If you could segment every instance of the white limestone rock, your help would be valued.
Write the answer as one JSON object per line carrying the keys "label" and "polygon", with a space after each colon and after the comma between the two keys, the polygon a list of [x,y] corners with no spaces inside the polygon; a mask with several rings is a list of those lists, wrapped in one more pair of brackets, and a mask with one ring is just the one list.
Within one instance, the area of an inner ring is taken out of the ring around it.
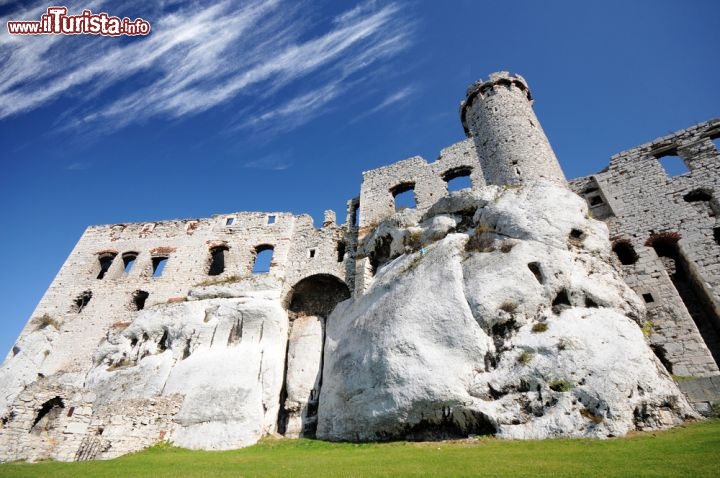
{"label": "white limestone rock", "polygon": [[285,426],[284,435],[287,437],[314,436],[316,420],[317,401],[319,396],[322,362],[324,318],[315,316],[303,316],[295,319],[292,324],[288,348],[286,380],[286,397],[284,402]]}
{"label": "white limestone rock", "polygon": [[20,338],[8,355],[5,361],[0,368],[0,417],[6,417],[10,411],[10,406],[15,398],[25,387],[38,379],[38,374],[45,372],[43,365],[52,351],[54,342],[58,337],[60,324],[48,316],[47,318],[39,317],[31,320],[28,326],[34,330]]}
{"label": "white limestone rock", "polygon": [[[422,223],[401,225],[394,219],[377,227],[390,242],[378,243],[374,234],[366,246],[372,258],[373,243],[385,247],[374,281],[363,297],[341,303],[327,320],[325,359],[317,429],[318,438],[333,440],[368,440],[402,438],[435,438],[492,432],[501,437],[538,438],[569,436],[605,437],[622,435],[633,429],[670,427],[694,413],[647,345],[639,326],[644,316],[643,304],[610,264],[610,248],[605,225],[588,217],[584,201],[563,187],[539,181],[522,187],[484,191],[490,198],[474,212],[468,210],[466,196],[457,210],[445,203],[440,214],[459,214],[455,230],[435,242],[415,245],[414,251],[398,254],[400,240],[413,228],[422,227],[424,238],[437,237],[437,222],[427,215]],[[434,227],[434,236],[424,232]]]}
{"label": "white limestone rock", "polygon": [[97,393],[96,404],[103,404],[136,398],[145,398],[178,394],[184,396],[183,405],[175,419],[177,426],[167,438],[179,446],[196,449],[230,449],[254,444],[261,437],[275,431],[279,404],[278,399],[283,383],[288,321],[286,313],[276,301],[261,296],[230,299],[208,299],[160,306],[146,310],[126,329],[114,337],[95,354],[95,366],[88,375],[86,386]]}

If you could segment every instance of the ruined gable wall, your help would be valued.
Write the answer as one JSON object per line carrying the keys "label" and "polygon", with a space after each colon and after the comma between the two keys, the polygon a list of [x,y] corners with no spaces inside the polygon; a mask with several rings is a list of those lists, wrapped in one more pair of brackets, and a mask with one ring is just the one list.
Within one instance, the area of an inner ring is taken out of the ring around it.
{"label": "ruined gable wall", "polygon": [[364,172],[359,202],[359,234],[360,238],[383,219],[395,213],[395,203],[392,189],[404,184],[414,184],[416,207],[419,211],[424,212],[439,199],[447,194],[447,183],[444,179],[447,173],[467,167],[470,171],[470,179],[474,188],[485,185],[479,159],[473,141],[467,139],[442,150],[438,159],[434,163],[429,163],[419,156],[413,157],[387,166]]}
{"label": "ruined gable wall", "polygon": [[[720,325],[717,321],[720,285],[720,247],[714,237],[718,218],[717,196],[720,179],[720,154],[711,140],[720,136],[720,120],[715,119],[658,139],[612,157],[608,169],[593,176],[572,181],[570,186],[587,200],[594,216],[607,221],[613,239],[630,241],[638,257],[634,264],[617,264],[623,270],[626,280],[647,302],[649,318],[655,326],[649,340],[675,375],[705,376],[716,375],[719,346],[717,335]],[[672,280],[671,264],[645,243],[654,236],[662,233],[678,233],[681,238],[676,245],[689,270],[688,285],[696,290],[694,305],[687,306]],[[658,159],[676,153],[690,169],[687,173],[670,178]],[[687,201],[688,194],[702,190],[712,196],[710,200]],[[690,313],[705,315],[707,320],[700,324],[704,340]],[[701,300],[705,302],[706,313],[698,312]],[[716,354],[714,361],[710,351]]]}

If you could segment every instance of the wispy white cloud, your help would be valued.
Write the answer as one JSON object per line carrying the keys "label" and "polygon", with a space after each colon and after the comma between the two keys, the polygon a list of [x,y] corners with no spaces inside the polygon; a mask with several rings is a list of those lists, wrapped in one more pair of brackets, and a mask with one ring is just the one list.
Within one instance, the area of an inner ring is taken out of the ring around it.
{"label": "wispy white cloud", "polygon": [[372,108],[355,117],[350,123],[354,123],[366,117],[377,113],[395,104],[400,102],[414,93],[416,89],[414,86],[408,86],[397,91],[389,95],[378,104]]}
{"label": "wispy white cloud", "polygon": [[292,166],[293,162],[289,153],[278,153],[259,158],[243,163],[242,167],[250,169],[273,170],[277,171],[289,169]]}
{"label": "wispy white cloud", "polygon": [[[397,4],[377,5],[374,1],[365,2],[337,16],[321,31],[318,19],[308,18],[302,7],[289,0],[250,0],[239,7],[237,2],[223,1],[208,5],[195,2],[175,2],[170,9],[155,6],[153,18],[143,15],[153,25],[149,37],[120,41],[116,39],[90,36],[11,36],[4,30],[0,35],[0,120],[44,107],[60,98],[73,98],[77,104],[58,118],[64,128],[111,130],[154,117],[178,119],[231,103],[243,116],[232,119],[236,127],[262,129],[281,121],[287,128],[302,124],[326,110],[355,84],[372,80],[373,71],[408,47],[411,40],[412,24]],[[85,8],[117,15],[110,2],[84,0],[67,4],[71,13],[78,13]],[[8,20],[36,20],[46,10],[47,3],[39,3],[34,7],[12,13],[12,18],[0,18],[0,26]],[[133,6],[147,10],[146,2],[123,3],[123,11],[132,18]]]}

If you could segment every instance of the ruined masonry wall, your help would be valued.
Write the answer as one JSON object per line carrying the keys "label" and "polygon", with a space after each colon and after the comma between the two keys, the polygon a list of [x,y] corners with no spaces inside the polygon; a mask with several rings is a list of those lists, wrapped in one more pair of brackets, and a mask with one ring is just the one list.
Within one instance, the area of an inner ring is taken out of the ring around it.
{"label": "ruined masonry wall", "polygon": [[[311,217],[280,213],[234,213],[206,219],[167,221],[141,224],[124,224],[88,227],[41,300],[21,334],[21,338],[38,328],[40,318],[46,315],[59,324],[59,333],[42,362],[39,372],[46,376],[62,371],[75,377],[73,383],[80,387],[90,366],[93,351],[112,328],[123,328],[137,316],[132,294],[141,289],[149,294],[144,306],[183,300],[193,287],[211,282],[238,282],[252,289],[276,290],[279,295],[288,293],[293,285],[303,278],[316,273],[332,274],[343,281],[353,281],[346,273],[353,270],[345,264],[353,258],[347,253],[338,261],[337,245],[344,240],[345,229],[334,224],[318,229],[314,228]],[[272,262],[269,273],[253,274],[256,246],[269,245],[274,247]],[[209,276],[210,250],[214,246],[227,246],[224,272],[215,276]],[[99,255],[107,252],[118,254],[103,279],[97,279],[100,269]],[[159,255],[168,256],[161,277],[152,277],[152,258]],[[129,252],[138,253],[137,258],[131,269],[125,274],[122,255]],[[74,301],[85,291],[90,291],[93,296],[82,310],[78,311]],[[8,360],[21,351],[17,349],[9,354]]]}
{"label": "ruined masonry wall", "polygon": [[477,188],[485,185],[479,159],[472,140],[467,139],[442,150],[437,161],[430,163],[418,156],[413,157],[387,166],[364,172],[359,202],[359,236],[360,240],[375,225],[395,212],[394,188],[406,184],[413,184],[416,205],[416,209],[423,212],[448,192],[447,183],[444,177],[456,171],[468,170],[472,188]]}
{"label": "ruined masonry wall", "polygon": [[[720,154],[712,141],[720,136],[720,119],[714,119],[661,138],[613,156],[608,169],[592,176],[571,181],[570,186],[587,200],[594,217],[607,221],[613,239],[629,241],[639,257],[636,263],[624,265],[618,262],[627,283],[647,301],[648,317],[654,327],[649,339],[672,373],[681,376],[709,376],[719,374],[717,365],[719,346],[717,335],[720,325],[717,320],[720,310],[720,253],[718,229],[718,197],[720,182]],[[677,247],[689,270],[689,287],[696,290],[694,304],[686,306],[672,280],[666,263],[646,241],[661,233],[677,233],[680,237]],[[672,178],[661,164],[662,157],[677,154],[690,171]],[[706,304],[705,321],[700,323],[700,330],[691,315],[701,311],[700,296]],[[687,196],[692,193],[704,200],[687,201]]]}

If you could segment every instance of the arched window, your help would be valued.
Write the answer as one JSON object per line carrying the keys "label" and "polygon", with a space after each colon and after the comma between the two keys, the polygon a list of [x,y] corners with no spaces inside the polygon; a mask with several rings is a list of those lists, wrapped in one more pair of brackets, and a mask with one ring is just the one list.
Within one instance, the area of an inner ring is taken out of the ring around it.
{"label": "arched window", "polygon": [[272,262],[274,247],[266,244],[255,247],[255,258],[254,265],[252,270],[253,274],[261,274],[269,272]]}
{"label": "arched window", "polygon": [[137,258],[138,253],[134,252],[127,252],[122,255],[124,271],[125,274],[128,274],[131,270]]}
{"label": "arched window", "polygon": [[153,256],[152,259],[152,264],[153,270],[152,277],[158,277],[162,276],[165,267],[167,262],[168,258],[167,256]]}
{"label": "arched window", "polygon": [[112,264],[113,261],[117,254],[110,252],[107,252],[99,254],[98,258],[100,266],[100,270],[98,274],[97,279],[103,279]]}

